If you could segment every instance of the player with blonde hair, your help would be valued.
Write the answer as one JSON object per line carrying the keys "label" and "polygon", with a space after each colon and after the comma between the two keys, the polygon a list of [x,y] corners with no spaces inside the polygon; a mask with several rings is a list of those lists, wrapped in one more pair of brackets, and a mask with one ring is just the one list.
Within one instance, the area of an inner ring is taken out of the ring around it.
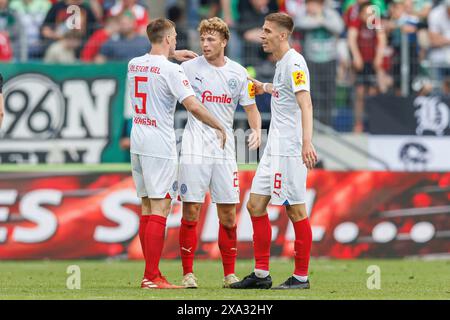
{"label": "player with blonde hair", "polygon": [[201,207],[208,189],[211,194],[212,203],[216,203],[219,222],[218,243],[222,258],[224,275],[223,286],[228,287],[239,280],[235,275],[235,263],[237,254],[236,227],[236,205],[240,200],[238,171],[235,154],[235,147],[233,131],[233,120],[235,111],[239,103],[245,109],[252,132],[249,137],[249,149],[257,149],[260,144],[261,118],[255,102],[253,82],[248,81],[246,69],[236,62],[225,56],[225,51],[230,35],[228,27],[222,19],[215,17],[201,21],[198,28],[203,55],[183,63],[182,66],[197,96],[211,113],[216,117],[225,128],[227,135],[227,142],[223,151],[219,146],[213,130],[203,124],[189,113],[188,120],[183,136],[179,173],[180,195],[183,205],[183,216],[180,229],[180,251],[183,268],[183,284],[188,288],[198,288],[197,280],[193,272],[194,255],[197,245],[197,233],[196,228],[199,218]]}

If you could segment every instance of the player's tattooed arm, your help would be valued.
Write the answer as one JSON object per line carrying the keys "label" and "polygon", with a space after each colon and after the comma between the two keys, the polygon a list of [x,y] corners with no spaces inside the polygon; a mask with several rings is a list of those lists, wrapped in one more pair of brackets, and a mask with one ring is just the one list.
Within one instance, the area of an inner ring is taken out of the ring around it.
{"label": "player's tattooed arm", "polygon": [[218,137],[221,141],[221,146],[223,150],[226,142],[226,133],[225,129],[217,118],[213,116],[199,100],[194,96],[189,96],[182,101],[183,106],[197,118],[197,119],[211,127],[217,130]]}
{"label": "player's tattooed arm", "polygon": [[174,59],[180,62],[182,62],[190,60],[199,56],[195,52],[188,50],[175,50],[173,56],[172,56],[168,58]]}
{"label": "player's tattooed arm", "polygon": [[250,151],[251,150],[255,150],[260,146],[261,142],[261,116],[257,107],[255,103],[251,105],[245,106],[243,107],[247,115],[249,125],[252,131],[250,135],[249,136],[248,143]]}
{"label": "player's tattooed arm", "polygon": [[313,109],[311,97],[309,91],[302,90],[297,92],[296,93],[296,99],[298,104],[301,109],[302,113],[301,112],[302,130],[303,130],[302,135],[303,139],[302,144],[302,157],[303,161],[308,169],[312,169],[315,165],[317,161],[317,154],[314,147],[312,143],[313,125]]}

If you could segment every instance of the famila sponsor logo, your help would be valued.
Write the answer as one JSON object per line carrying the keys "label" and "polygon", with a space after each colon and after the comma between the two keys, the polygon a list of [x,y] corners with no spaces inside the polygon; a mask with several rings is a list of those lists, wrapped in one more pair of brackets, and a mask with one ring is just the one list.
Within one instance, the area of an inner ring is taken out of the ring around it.
{"label": "famila sponsor logo", "polygon": [[227,96],[227,94],[217,95],[213,95],[211,91],[207,90],[202,93],[202,103],[209,102],[220,103],[225,104],[229,104],[232,102],[232,98]]}

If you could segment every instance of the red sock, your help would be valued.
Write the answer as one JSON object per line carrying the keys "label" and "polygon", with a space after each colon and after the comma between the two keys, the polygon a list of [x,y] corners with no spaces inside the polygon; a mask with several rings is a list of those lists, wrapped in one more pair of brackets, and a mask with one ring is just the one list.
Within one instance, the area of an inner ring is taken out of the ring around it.
{"label": "red sock", "polygon": [[237,227],[228,228],[221,224],[220,225],[219,230],[218,243],[220,251],[222,256],[222,260],[224,272],[224,276],[235,273],[235,265],[237,254],[237,242],[236,231]]}
{"label": "red sock", "polygon": [[179,233],[180,255],[182,260],[183,271],[183,275],[193,272],[193,266],[194,256],[197,245],[197,232],[196,227],[197,225],[197,221],[188,221],[182,218],[181,225]]}
{"label": "red sock", "polygon": [[145,257],[145,232],[148,221],[148,219],[149,215],[141,215],[140,220],[139,231],[139,235],[142,251]]}
{"label": "red sock", "polygon": [[255,269],[265,270],[269,271],[269,267],[270,249],[271,243],[272,231],[269,219],[267,214],[259,217],[251,217],[252,222],[253,226],[253,239],[255,262]]}
{"label": "red sock", "polygon": [[301,220],[294,223],[293,224],[295,232],[295,238],[296,238],[294,247],[295,251],[295,269],[294,274],[300,276],[308,276],[308,268],[312,243],[312,232],[308,217],[305,219]]}
{"label": "red sock", "polygon": [[149,215],[145,233],[145,254],[144,254],[146,262],[145,269],[145,277],[149,280],[153,279],[160,274],[159,267],[159,262],[161,257],[164,241],[165,236],[166,218],[161,216],[155,215]]}

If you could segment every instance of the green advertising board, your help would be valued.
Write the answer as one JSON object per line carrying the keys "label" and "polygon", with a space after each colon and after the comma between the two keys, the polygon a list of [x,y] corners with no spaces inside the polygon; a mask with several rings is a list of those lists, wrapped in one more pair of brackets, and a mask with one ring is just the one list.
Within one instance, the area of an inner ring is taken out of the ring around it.
{"label": "green advertising board", "polygon": [[0,163],[88,163],[121,162],[126,161],[128,153],[120,148],[119,141],[124,123],[124,111],[127,63],[122,63],[62,65],[37,63],[12,63],[8,64],[0,64],[0,71],[6,81],[4,85],[5,117],[0,136]]}

